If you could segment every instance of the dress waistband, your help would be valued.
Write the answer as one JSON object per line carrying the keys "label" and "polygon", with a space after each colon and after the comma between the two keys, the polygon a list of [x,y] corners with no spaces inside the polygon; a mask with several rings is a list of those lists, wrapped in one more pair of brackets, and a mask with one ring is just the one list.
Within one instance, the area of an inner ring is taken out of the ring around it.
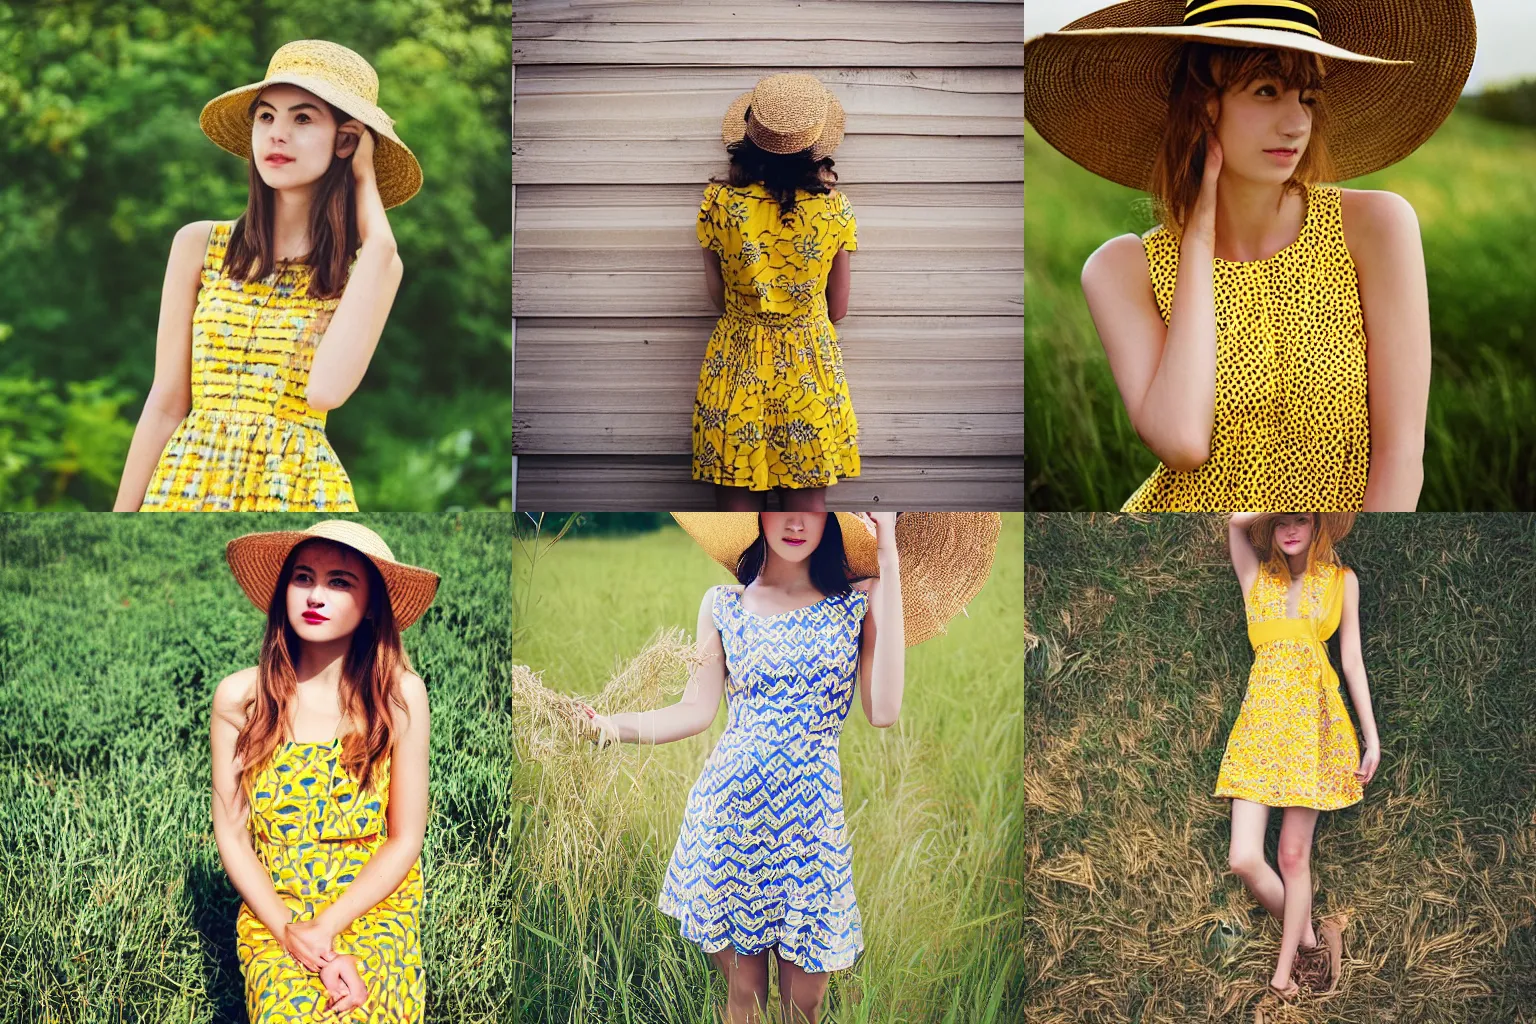
{"label": "dress waistband", "polygon": [[728,303],[722,318],[742,322],[777,327],[800,326],[809,326],[828,319],[825,304],[820,304],[805,312],[790,314],[751,310]]}
{"label": "dress waistband", "polygon": [[365,844],[377,840],[381,835],[377,832],[363,836],[353,836],[317,837],[307,834],[297,840],[278,840],[260,832],[252,832],[253,836],[257,842],[270,846],[295,847],[307,844],[320,844],[330,846],[342,846],[356,844]]}
{"label": "dress waistband", "polygon": [[240,425],[287,424],[323,431],[326,417],[296,403],[282,402],[276,405],[249,399],[220,399],[196,398],[187,418],[235,423]]}

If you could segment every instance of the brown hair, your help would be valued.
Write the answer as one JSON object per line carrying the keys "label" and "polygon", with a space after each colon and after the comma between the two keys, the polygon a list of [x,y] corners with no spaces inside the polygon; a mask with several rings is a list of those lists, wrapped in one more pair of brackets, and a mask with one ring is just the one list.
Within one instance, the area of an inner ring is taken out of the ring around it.
{"label": "brown hair", "polygon": [[[310,211],[309,235],[312,247],[301,262],[313,268],[308,294],[323,299],[337,298],[344,289],[350,260],[361,244],[356,218],[351,157],[333,157],[329,167],[315,185],[315,195]],[[233,226],[224,261],[226,275],[241,282],[268,277],[276,266],[273,232],[274,192],[261,178],[253,160],[248,160],[249,190],[247,207]],[[333,105],[326,103],[339,126],[351,117]],[[253,118],[258,97],[251,105],[250,112]]]}
{"label": "brown hair", "polygon": [[[340,692],[343,713],[341,762],[365,788],[371,787],[378,765],[388,756],[395,735],[391,707],[406,708],[400,692],[400,676],[411,668],[397,629],[385,581],[371,561],[360,554],[369,580],[368,611],[354,632],[342,665]],[[260,655],[256,691],[245,706],[245,724],[237,737],[236,754],[243,786],[248,789],[288,731],[288,716],[297,692],[296,668],[300,642],[287,617],[286,594],[300,548],[321,543],[356,554],[354,549],[325,540],[311,540],[295,546],[284,563],[267,616],[267,624]]]}
{"label": "brown hair", "polygon": [[810,148],[791,154],[774,154],[761,149],[750,138],[745,137],[726,147],[730,158],[730,165],[726,179],[712,178],[713,182],[740,188],[756,183],[761,184],[778,204],[782,221],[790,218],[797,203],[797,190],[815,194],[829,194],[838,179],[832,157],[813,158]]}
{"label": "brown hair", "polygon": [[[1254,546],[1275,573],[1288,583],[1291,578],[1288,559],[1274,538],[1274,530],[1280,515],[1295,515],[1303,513],[1283,513],[1267,518],[1258,528],[1259,537],[1254,538]],[[1307,554],[1307,572],[1312,572],[1319,564],[1330,563],[1342,567],[1342,563],[1336,551],[1326,518],[1316,513],[1304,513],[1311,516],[1313,533]]]}
{"label": "brown hair", "polygon": [[1199,195],[1204,172],[1207,134],[1214,135],[1216,127],[1207,110],[1210,98],[1220,99],[1227,90],[1243,89],[1262,76],[1277,79],[1285,88],[1315,93],[1309,142],[1283,192],[1303,193],[1307,185],[1334,179],[1335,170],[1326,145],[1327,108],[1322,88],[1326,70],[1321,56],[1297,50],[1233,47],[1194,42],[1183,44],[1172,61],[1168,113],[1153,170],[1151,188],[1158,217],[1166,230],[1179,235]]}

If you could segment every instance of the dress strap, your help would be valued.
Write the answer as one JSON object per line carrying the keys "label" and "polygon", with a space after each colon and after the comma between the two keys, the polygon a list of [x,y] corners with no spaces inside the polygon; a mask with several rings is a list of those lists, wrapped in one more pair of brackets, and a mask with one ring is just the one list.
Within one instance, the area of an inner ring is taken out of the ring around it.
{"label": "dress strap", "polygon": [[232,232],[232,222],[215,222],[210,231],[203,263],[203,271],[222,276],[224,260]]}

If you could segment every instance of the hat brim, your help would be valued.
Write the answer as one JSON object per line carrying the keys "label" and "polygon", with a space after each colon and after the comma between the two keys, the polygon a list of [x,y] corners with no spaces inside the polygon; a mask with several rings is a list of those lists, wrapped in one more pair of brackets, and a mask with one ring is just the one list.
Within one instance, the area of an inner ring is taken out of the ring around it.
{"label": "hat brim", "polygon": [[226,559],[237,581],[253,605],[266,614],[274,598],[282,568],[293,549],[306,541],[320,540],[342,545],[368,559],[379,572],[385,583],[397,629],[403,632],[418,620],[434,600],[440,578],[435,572],[377,556],[335,537],[315,532],[290,530],[255,533],[231,539],[226,546]]}
{"label": "hat brim", "polygon": [[1130,0],[1087,15],[1058,32],[1038,35],[1025,42],[1025,117],[1047,142],[1088,171],[1133,189],[1147,191],[1162,138],[1175,59],[1183,43],[1193,41],[1313,52],[1330,61],[1324,91],[1329,121],[1327,145],[1340,182],[1377,171],[1406,157],[1426,141],[1449,116],[1467,80],[1476,48],[1476,27],[1469,0],[1430,0],[1409,4],[1386,0],[1352,0],[1332,5],[1314,0],[1330,40],[1325,42],[1297,32],[1257,28],[1183,28],[1181,0]]}
{"label": "hat brim", "polygon": [[[829,156],[842,143],[845,133],[845,112],[837,98],[828,89],[829,104],[825,122],[816,143],[810,148],[812,158],[818,160]],[[752,95],[750,91],[738,96],[729,106],[722,120],[722,142],[727,148],[746,137],[747,122],[746,118]]]}
{"label": "hat brim", "polygon": [[374,165],[381,201],[387,210],[408,201],[421,188],[423,177],[419,163],[409,148],[395,133],[392,119],[377,105],[326,80],[301,74],[281,73],[264,80],[223,93],[206,104],[200,115],[200,126],[209,139],[228,152],[247,160],[251,158],[250,140],[251,126],[250,106],[263,89],[280,84],[292,85],[309,91],[369,127],[376,135]]}
{"label": "hat brim", "polygon": [[[908,512],[897,515],[896,540],[900,566],[905,642],[909,648],[946,632],[946,623],[964,609],[985,584],[994,558],[1002,519],[998,513],[954,513]],[[716,562],[733,574],[742,554],[759,536],[759,513],[671,513],[679,524]],[[877,542],[862,519],[853,513],[836,513],[842,534],[846,559],[854,579],[879,577]]]}
{"label": "hat brim", "polygon": [[[1282,516],[1296,513],[1267,512],[1258,514],[1247,526],[1247,534],[1250,544],[1261,559],[1269,556],[1268,542],[1272,535],[1274,521]],[[1355,523],[1357,514],[1352,512],[1311,513],[1316,517],[1332,543],[1336,544],[1350,533]]]}

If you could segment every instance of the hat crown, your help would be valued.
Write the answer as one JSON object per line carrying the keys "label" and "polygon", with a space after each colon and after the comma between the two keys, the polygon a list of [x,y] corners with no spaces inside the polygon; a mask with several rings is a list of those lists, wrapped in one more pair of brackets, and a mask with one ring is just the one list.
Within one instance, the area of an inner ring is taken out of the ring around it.
{"label": "hat crown", "polygon": [[821,124],[825,120],[828,104],[828,92],[817,78],[804,74],[780,74],[763,79],[753,89],[750,107],[750,118],[769,131],[777,133],[798,132]]}
{"label": "hat crown", "polygon": [[348,520],[326,520],[314,524],[304,532],[316,539],[324,539],[349,546],[363,554],[393,562],[398,561],[383,538],[370,528]]}
{"label": "hat crown", "polygon": [[1322,39],[1317,12],[1309,5],[1298,0],[1187,0],[1184,21],[1185,26],[1266,28],[1295,32]]}
{"label": "hat crown", "polygon": [[377,105],[379,84],[376,72],[362,56],[349,48],[324,40],[297,40],[284,45],[277,50],[270,61],[266,77],[270,79],[283,75],[297,75],[321,79],[360,97],[373,105]]}

